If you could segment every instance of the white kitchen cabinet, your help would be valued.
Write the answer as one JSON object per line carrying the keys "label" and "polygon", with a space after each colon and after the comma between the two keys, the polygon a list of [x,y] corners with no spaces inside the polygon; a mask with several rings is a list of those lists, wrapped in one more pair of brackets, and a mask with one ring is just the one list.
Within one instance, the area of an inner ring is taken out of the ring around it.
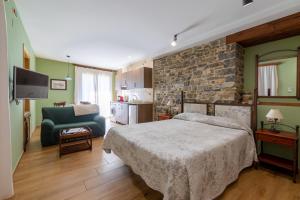
{"label": "white kitchen cabinet", "polygon": [[115,117],[116,122],[123,124],[128,124],[128,114],[129,116],[128,111],[129,113],[128,108],[128,104],[124,103],[115,103],[116,107],[115,105],[116,110]]}

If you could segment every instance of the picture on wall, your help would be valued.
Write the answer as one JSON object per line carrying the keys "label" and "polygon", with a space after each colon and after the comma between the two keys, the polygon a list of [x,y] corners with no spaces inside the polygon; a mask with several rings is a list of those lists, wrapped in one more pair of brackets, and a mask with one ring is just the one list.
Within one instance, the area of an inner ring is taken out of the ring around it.
{"label": "picture on wall", "polygon": [[51,79],[50,82],[50,89],[53,90],[67,90],[67,81],[62,79]]}

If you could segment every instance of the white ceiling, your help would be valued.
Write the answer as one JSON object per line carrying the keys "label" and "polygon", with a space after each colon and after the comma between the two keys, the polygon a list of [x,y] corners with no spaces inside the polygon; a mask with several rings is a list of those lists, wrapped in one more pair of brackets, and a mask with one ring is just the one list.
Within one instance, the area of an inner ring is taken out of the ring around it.
{"label": "white ceiling", "polygon": [[[66,61],[65,54],[71,54],[71,62],[88,65],[116,69],[142,59],[154,57],[215,39],[237,31],[300,11],[300,0],[254,0],[253,5],[242,7],[242,0],[116,0],[16,0],[18,10],[36,55],[40,57],[63,61]],[[170,46],[173,35],[194,24],[198,24],[198,26],[178,37],[178,44],[175,48]]]}

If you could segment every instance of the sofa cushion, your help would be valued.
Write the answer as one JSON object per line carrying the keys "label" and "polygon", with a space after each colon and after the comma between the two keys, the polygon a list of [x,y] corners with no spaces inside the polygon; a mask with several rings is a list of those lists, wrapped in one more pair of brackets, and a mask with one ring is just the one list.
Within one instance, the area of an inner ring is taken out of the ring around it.
{"label": "sofa cushion", "polygon": [[45,107],[43,108],[42,109],[42,113],[43,119],[51,119],[56,125],[63,124],[67,124],[80,122],[84,122],[93,121],[94,117],[100,114],[97,113],[88,115],[79,116],[75,116],[73,107]]}

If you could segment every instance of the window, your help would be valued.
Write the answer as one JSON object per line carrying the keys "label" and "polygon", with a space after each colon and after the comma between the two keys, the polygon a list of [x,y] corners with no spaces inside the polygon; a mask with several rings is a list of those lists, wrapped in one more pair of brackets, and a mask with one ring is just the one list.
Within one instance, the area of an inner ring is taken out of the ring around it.
{"label": "window", "polygon": [[112,100],[112,73],[104,71],[98,70],[79,67],[76,67],[75,72],[75,103],[78,104],[82,101],[87,101],[99,105],[100,111],[100,115],[106,117],[110,117],[110,103]]}

